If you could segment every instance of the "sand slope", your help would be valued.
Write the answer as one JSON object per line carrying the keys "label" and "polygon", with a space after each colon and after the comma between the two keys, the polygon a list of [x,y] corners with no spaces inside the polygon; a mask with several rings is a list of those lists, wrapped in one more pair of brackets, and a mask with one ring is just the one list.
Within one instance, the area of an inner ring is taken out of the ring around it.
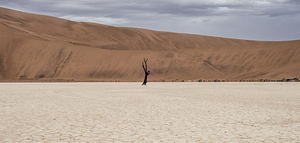
{"label": "sand slope", "polygon": [[276,79],[300,77],[300,41],[270,42],[230,39],[196,35],[172,33],[133,28],[115,27],[98,24],[90,23],[75,22],[48,16],[37,15],[20,12],[3,8],[0,8],[0,80],[12,81],[13,80],[52,80],[57,79],[64,80],[87,81],[137,81],[142,80],[143,74],[141,63],[143,57],[149,58],[149,66],[152,73],[149,79],[153,81],[172,80],[180,80],[219,79],[231,80],[250,79]]}

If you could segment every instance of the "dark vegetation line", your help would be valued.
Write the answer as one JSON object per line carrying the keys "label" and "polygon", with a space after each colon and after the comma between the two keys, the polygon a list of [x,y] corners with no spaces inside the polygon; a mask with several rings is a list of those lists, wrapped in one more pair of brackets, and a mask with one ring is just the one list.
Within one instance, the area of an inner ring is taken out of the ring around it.
{"label": "dark vegetation line", "polygon": [[[111,80],[96,80],[98,79],[92,80],[82,80],[66,79],[62,79],[36,78],[21,78],[23,79],[5,80],[0,80],[0,82],[141,82],[139,81],[129,81]],[[297,78],[291,78],[293,79],[288,79],[274,80],[268,79],[250,80],[177,80],[179,79],[173,80],[154,80],[149,82],[300,82],[300,80]]]}

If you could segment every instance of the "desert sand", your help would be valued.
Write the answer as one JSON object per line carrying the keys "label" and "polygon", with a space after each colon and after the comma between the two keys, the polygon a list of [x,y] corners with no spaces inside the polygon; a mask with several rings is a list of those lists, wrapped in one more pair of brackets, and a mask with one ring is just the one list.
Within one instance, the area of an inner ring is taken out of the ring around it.
{"label": "desert sand", "polygon": [[294,83],[150,83],[146,86],[141,86],[141,83],[130,83],[0,83],[0,142],[20,142],[24,143],[39,142],[104,142],[134,142],[138,143],[149,142],[180,143],[233,142],[268,142],[284,142],[295,143],[300,141],[300,83]]}
{"label": "desert sand", "polygon": [[284,78],[291,78],[300,77],[300,40],[275,42],[240,40],[198,35],[174,33],[157,31],[136,28],[116,27],[92,23],[78,22],[47,16],[31,14],[12,10],[0,7],[0,81],[141,81],[143,78],[143,71],[141,64],[143,58],[149,58],[149,69],[151,70],[150,81],[170,81],[193,80],[258,80],[263,79],[276,80],[280,80]]}

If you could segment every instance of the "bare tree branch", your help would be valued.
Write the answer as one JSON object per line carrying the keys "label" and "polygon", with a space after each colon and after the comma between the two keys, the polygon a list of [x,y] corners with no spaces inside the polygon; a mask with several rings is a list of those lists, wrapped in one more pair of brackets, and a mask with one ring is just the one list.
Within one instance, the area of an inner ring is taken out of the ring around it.
{"label": "bare tree branch", "polygon": [[149,72],[147,64],[148,58],[146,60],[144,57],[142,64],[143,69],[145,73],[145,77],[144,80],[143,85],[146,85],[147,81],[147,78],[150,73],[150,70]]}
{"label": "bare tree branch", "polygon": [[143,62],[142,61],[142,66],[144,70],[144,71],[148,71],[147,70]]}

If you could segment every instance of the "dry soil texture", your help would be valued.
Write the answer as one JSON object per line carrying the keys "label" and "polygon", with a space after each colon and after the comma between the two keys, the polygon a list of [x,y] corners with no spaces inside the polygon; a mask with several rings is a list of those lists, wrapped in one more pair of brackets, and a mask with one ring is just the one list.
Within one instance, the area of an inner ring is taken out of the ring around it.
{"label": "dry soil texture", "polygon": [[300,83],[151,83],[147,86],[142,86],[138,83],[0,83],[0,143],[11,142],[93,142],[133,142],[138,143],[149,142],[180,143],[227,142],[283,142],[295,143],[300,142]]}

